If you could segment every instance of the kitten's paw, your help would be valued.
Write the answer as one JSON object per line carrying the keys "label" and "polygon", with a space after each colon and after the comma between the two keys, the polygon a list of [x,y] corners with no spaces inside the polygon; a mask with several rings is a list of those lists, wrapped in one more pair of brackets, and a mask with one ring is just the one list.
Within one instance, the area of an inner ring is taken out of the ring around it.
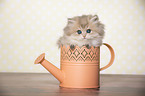
{"label": "kitten's paw", "polygon": [[73,50],[75,49],[75,46],[74,45],[70,45],[70,49]]}
{"label": "kitten's paw", "polygon": [[84,46],[88,47],[86,48],[89,49],[92,47],[88,45],[88,44]]}

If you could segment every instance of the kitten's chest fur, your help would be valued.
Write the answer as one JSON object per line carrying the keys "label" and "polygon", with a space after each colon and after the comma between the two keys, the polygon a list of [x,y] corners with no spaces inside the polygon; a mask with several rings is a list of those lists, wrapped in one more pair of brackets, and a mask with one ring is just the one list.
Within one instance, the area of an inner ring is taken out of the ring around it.
{"label": "kitten's chest fur", "polygon": [[72,44],[80,46],[85,45],[90,43],[90,40],[85,39],[83,40],[79,40],[71,39],[71,42]]}
{"label": "kitten's chest fur", "polygon": [[69,42],[69,45],[78,45],[80,47],[86,45],[93,46],[97,45],[99,41],[96,39],[80,39],[80,40],[72,38],[68,38]]}

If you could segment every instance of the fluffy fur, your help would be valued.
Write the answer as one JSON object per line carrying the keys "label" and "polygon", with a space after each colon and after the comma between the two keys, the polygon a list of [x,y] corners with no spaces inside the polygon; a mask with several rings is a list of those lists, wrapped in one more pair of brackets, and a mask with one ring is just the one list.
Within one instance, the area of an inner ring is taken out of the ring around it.
{"label": "fluffy fur", "polygon": [[[62,37],[60,37],[57,43],[59,47],[62,45],[68,46],[67,45],[71,46],[75,46],[78,45],[80,47],[85,46],[83,45],[88,46],[92,46],[97,47],[102,45],[102,40],[104,36],[104,26],[99,20],[98,16],[96,15],[84,15],[80,16],[77,16],[72,18],[68,18],[68,22],[66,27],[64,29],[64,33]],[[89,29],[92,31],[89,33],[87,33],[88,28]],[[78,34],[78,30],[82,31],[81,32],[81,34]]]}

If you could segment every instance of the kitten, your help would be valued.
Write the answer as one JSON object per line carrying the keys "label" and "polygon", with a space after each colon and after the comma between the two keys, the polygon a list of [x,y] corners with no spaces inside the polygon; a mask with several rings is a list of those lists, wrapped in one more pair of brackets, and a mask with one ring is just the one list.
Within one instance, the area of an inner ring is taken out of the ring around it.
{"label": "kitten", "polygon": [[98,16],[96,15],[84,15],[80,16],[77,16],[72,18],[68,18],[68,22],[66,27],[64,29],[64,33],[62,37],[60,37],[57,43],[60,48],[61,45],[65,45],[65,46],[69,45],[71,49],[74,49],[76,45],[80,47],[85,46],[88,48],[90,48],[92,46],[97,47],[102,45],[102,40],[104,36],[104,26],[99,20]]}

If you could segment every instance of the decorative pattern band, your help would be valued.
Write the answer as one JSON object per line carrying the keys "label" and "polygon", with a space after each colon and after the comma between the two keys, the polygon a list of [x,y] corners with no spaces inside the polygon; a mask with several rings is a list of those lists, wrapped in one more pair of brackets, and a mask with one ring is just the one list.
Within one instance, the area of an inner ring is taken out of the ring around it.
{"label": "decorative pattern band", "polygon": [[93,64],[99,63],[100,55],[100,47],[93,47],[93,46],[89,49],[84,46],[80,48],[81,47],[76,46],[74,50],[71,50],[69,46],[65,47],[67,46],[61,46],[61,63],[65,62],[70,63],[95,63]]}
{"label": "decorative pattern band", "polygon": [[73,64],[64,63],[60,65],[74,66],[83,66],[81,65],[86,66],[99,66],[99,64],[90,64],[92,63],[83,64],[85,63]]}

